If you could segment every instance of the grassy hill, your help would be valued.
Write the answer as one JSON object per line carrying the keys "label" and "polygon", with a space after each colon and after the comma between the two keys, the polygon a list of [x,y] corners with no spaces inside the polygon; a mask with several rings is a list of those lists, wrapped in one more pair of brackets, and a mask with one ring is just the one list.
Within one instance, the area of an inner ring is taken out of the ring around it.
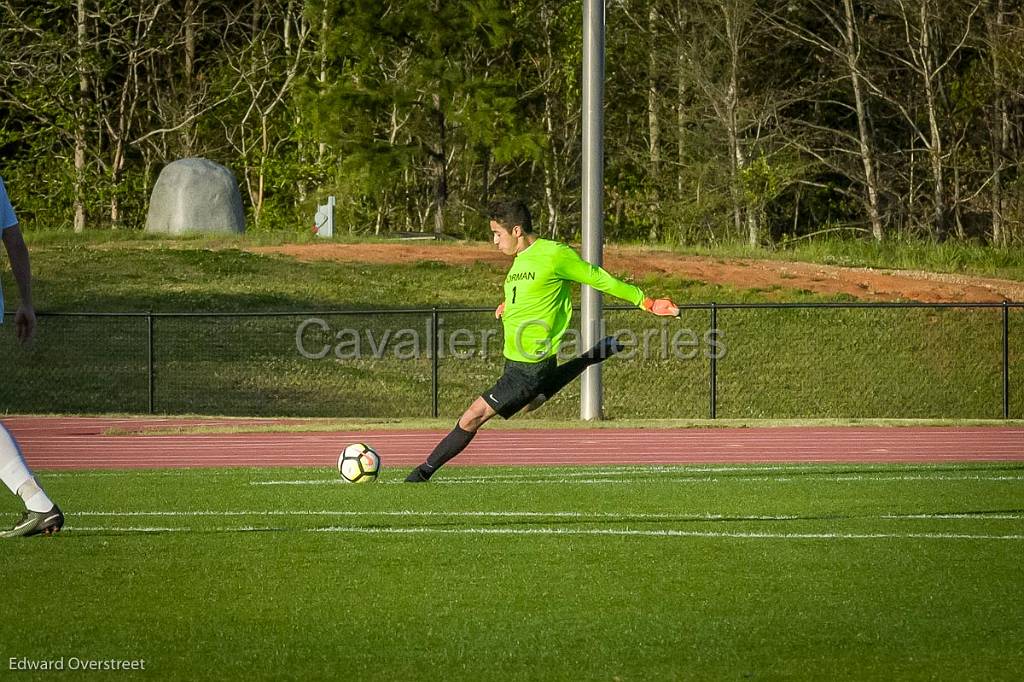
{"label": "grassy hill", "polygon": [[[46,237],[32,242],[36,303],[43,315],[36,343],[29,349],[15,348],[9,332],[0,336],[0,348],[17,358],[13,375],[0,392],[0,406],[11,412],[148,412],[151,380],[155,412],[309,416],[424,417],[432,413],[429,311],[386,315],[372,311],[471,307],[480,311],[440,314],[439,415],[454,418],[470,398],[493,382],[502,365],[498,327],[489,311],[500,299],[503,270],[483,265],[449,265],[432,261],[404,265],[309,263],[243,251],[238,242],[203,239],[167,242],[145,238]],[[633,310],[607,312],[608,330],[631,333],[636,356],[609,361],[605,370],[605,408],[612,418],[697,418],[709,415],[710,353],[718,353],[718,416],[733,418],[843,417],[947,417],[994,418],[1002,415],[1001,310],[756,309],[718,311],[718,342],[712,344],[708,311],[688,311],[682,321],[669,323]],[[637,284],[693,303],[738,303],[843,301],[780,288],[743,291],[662,276],[648,276]],[[536,418],[570,418],[578,412],[578,386],[571,386]],[[1024,310],[1011,313],[1011,373],[1016,379],[1024,346],[1019,329]],[[147,317],[67,317],[56,313],[229,313],[233,316],[167,316]],[[307,322],[312,311],[343,311]],[[14,289],[7,272],[4,285],[10,303]],[[244,316],[256,312],[291,313],[270,317]]]}

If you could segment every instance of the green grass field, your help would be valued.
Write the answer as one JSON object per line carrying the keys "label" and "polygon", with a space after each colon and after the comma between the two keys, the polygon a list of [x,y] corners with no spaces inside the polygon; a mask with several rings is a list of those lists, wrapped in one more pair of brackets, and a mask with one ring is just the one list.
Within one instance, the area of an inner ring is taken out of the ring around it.
{"label": "green grass field", "polygon": [[[144,660],[145,673],[93,673],[95,679],[587,680],[742,679],[1012,680],[1024,669],[1024,464],[996,463],[935,466],[693,466],[506,469],[452,468],[430,486],[400,486],[403,471],[386,469],[380,484],[342,486],[332,470],[290,469],[40,472],[40,479],[69,515],[65,532],[53,538],[3,542],[0,567],[6,597],[0,622],[0,679],[51,679],[54,673],[19,670],[44,660]],[[798,417],[994,418],[1000,416],[1000,311],[720,311],[718,317],[728,353],[718,362],[720,426]],[[490,305],[499,299],[502,272],[486,266],[313,264],[244,252],[232,241],[188,239],[173,243],[127,235],[31,235],[37,305],[42,312],[254,312]],[[295,350],[295,318],[156,318],[153,332],[157,413],[363,417],[368,423],[429,423],[429,360],[301,358]],[[0,351],[14,359],[0,394],[0,408],[9,412],[144,413],[148,389],[146,319],[44,317],[34,347],[15,348],[9,332],[0,336]],[[605,411],[617,424],[694,423],[707,415],[708,363],[702,353],[694,360],[618,358],[605,366]],[[445,427],[501,369],[496,356],[441,360],[439,427]],[[689,302],[828,301],[792,290],[742,291],[657,276],[639,283]],[[983,252],[944,251],[931,255],[938,266],[1018,275],[1022,260],[990,261]],[[577,415],[579,387],[573,384],[541,411],[511,426],[550,427]],[[386,329],[424,329],[423,316],[388,317],[328,317],[332,332],[346,325],[380,336]],[[1024,311],[1011,312],[1012,417],[1024,416],[1020,390]],[[928,254],[863,248],[836,252],[873,263],[928,263]],[[609,313],[609,328],[658,332],[660,323],[632,311]],[[446,314],[446,329],[493,330],[494,319],[488,312]],[[19,510],[15,497],[0,494],[0,516],[13,522]],[[703,310],[684,322],[700,334],[706,327]],[[833,258],[799,246],[807,258]]]}
{"label": "green grass field", "polygon": [[[41,473],[41,479],[69,514],[65,532],[53,538],[4,542],[0,563],[5,589],[4,618],[0,619],[0,678],[51,679],[54,673],[10,672],[11,663],[60,659],[144,659],[145,673],[96,674],[95,679],[143,677],[154,679],[532,680],[789,679],[1013,680],[1024,670],[1024,464],[997,463],[936,466],[693,466],[506,469],[452,468],[430,486],[400,486],[401,472],[389,470],[375,486],[341,485],[329,469],[263,469]],[[16,500],[2,496],[0,511],[14,519]]]}

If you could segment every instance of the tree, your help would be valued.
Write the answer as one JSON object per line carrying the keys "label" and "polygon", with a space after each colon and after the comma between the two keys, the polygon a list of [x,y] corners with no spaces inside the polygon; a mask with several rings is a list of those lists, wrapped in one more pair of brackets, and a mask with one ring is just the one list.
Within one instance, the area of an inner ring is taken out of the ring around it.
{"label": "tree", "polygon": [[[523,66],[516,71],[515,81],[528,84],[521,96],[528,108],[524,125],[540,129],[539,138],[543,139],[543,190],[547,233],[557,240],[569,231],[564,226],[570,216],[578,216],[580,209],[579,190],[581,125],[582,7],[580,3],[539,3],[524,2],[515,15],[517,19],[515,31],[525,42],[523,59],[518,60]],[[539,121],[539,125],[530,126],[532,121]]]}
{"label": "tree", "polygon": [[[32,3],[2,0],[0,4],[0,59],[6,67],[0,71],[0,143],[5,161],[4,174],[10,184],[31,187],[32,193],[23,193],[18,200],[19,212],[25,217],[38,216],[38,224],[59,224],[70,217],[78,231],[84,226],[86,176],[84,138],[84,127],[87,115],[79,90],[83,85],[80,73],[81,65],[77,44],[82,40],[80,19],[83,3],[73,6],[50,3]],[[74,157],[73,171],[69,172],[66,166],[69,155]],[[66,207],[74,207],[70,214]]]}
{"label": "tree", "polygon": [[1019,183],[1024,135],[1021,124],[1021,97],[1024,92],[1024,59],[1021,55],[1024,48],[1024,13],[1019,4],[1001,0],[992,0],[986,7],[984,49],[988,56],[987,64],[991,87],[991,101],[986,118],[991,161],[990,190],[991,238],[994,244],[1005,246],[1013,240],[1010,227],[1014,204],[1020,217],[1021,200],[1008,191],[1008,185],[1015,180]]}
{"label": "tree", "polygon": [[[828,167],[844,175],[862,187],[861,198],[874,240],[882,241],[884,237],[880,201],[881,191],[876,169],[877,153],[871,122],[869,97],[865,85],[866,76],[862,58],[863,49],[858,17],[852,0],[843,0],[839,8],[836,3],[805,0],[811,16],[793,16],[792,10],[778,12],[769,18],[784,35],[796,37],[836,63],[841,77],[849,86],[850,101],[831,99],[827,104],[851,110],[856,122],[856,135],[847,131],[842,116],[831,116],[824,120],[805,120],[797,113],[793,119],[799,129],[812,132],[811,139],[821,137],[820,133],[826,132],[826,149],[815,149],[800,143],[804,151]],[[846,158],[858,158],[860,173],[850,173],[846,167]],[[809,93],[811,98],[824,93]]]}
{"label": "tree", "polygon": [[289,108],[293,100],[292,96],[302,78],[314,69],[316,53],[306,47],[311,35],[311,26],[305,16],[292,3],[274,13],[268,5],[258,0],[242,8],[243,12],[229,16],[229,24],[244,28],[245,35],[237,38],[239,49],[228,56],[222,77],[229,83],[238,83],[240,92],[221,115],[226,139],[236,157],[243,161],[242,183],[249,198],[255,227],[260,228],[271,184],[284,191],[286,204],[294,204],[292,181],[296,174],[286,167],[296,159],[298,131],[287,132],[296,115]]}
{"label": "tree", "polygon": [[780,104],[771,90],[765,87],[771,82],[770,69],[762,70],[759,60],[771,57],[758,48],[767,37],[753,0],[725,0],[721,2],[701,2],[689,5],[691,20],[686,24],[691,34],[683,58],[687,75],[686,87],[694,93],[709,131],[723,138],[728,179],[727,188],[734,234],[745,235],[747,243],[757,245],[762,238],[763,209],[770,197],[759,193],[764,186],[755,179],[762,174],[760,170],[748,171],[751,163],[759,159],[758,168],[772,167],[766,160],[773,150],[768,136],[777,126],[774,118]]}
{"label": "tree", "polygon": [[507,158],[536,152],[535,141],[519,125],[516,87],[498,70],[504,51],[510,48],[509,14],[497,0],[474,0],[459,4],[428,0],[384,4],[362,0],[346,0],[331,11],[333,30],[329,49],[339,80],[326,90],[318,116],[322,130],[338,145],[350,183],[358,170],[358,184],[370,201],[385,205],[397,195],[406,196],[406,211],[424,216],[420,203],[422,189],[429,184],[431,196],[428,204],[435,234],[445,232],[445,218],[452,192],[453,168],[477,159]]}
{"label": "tree", "polygon": [[[76,229],[142,226],[152,181],[164,163],[183,156],[202,155],[235,169],[257,229],[305,225],[310,194],[334,192],[340,217],[358,231],[416,230],[481,235],[480,206],[492,195],[516,192],[539,203],[538,228],[555,237],[571,236],[579,209],[581,0],[408,0],[404,2],[351,0],[0,0],[0,150],[9,182],[37,190],[19,201],[20,213]],[[615,0],[607,4],[605,189],[611,214],[608,239],[765,243],[789,232],[863,231],[879,241],[893,235],[1020,242],[1024,217],[1021,164],[1024,153],[1024,13],[1018,0]]]}
{"label": "tree", "polygon": [[886,25],[887,41],[874,46],[890,63],[905,71],[912,79],[901,89],[887,87],[879,77],[865,80],[873,94],[884,99],[901,114],[915,141],[923,146],[927,157],[931,188],[931,234],[939,240],[947,239],[953,224],[953,206],[950,202],[947,173],[947,159],[950,153],[948,133],[944,128],[949,119],[947,86],[973,28],[973,21],[982,4],[982,0],[967,3],[941,4],[931,0],[880,0],[879,7],[886,15],[881,19]]}

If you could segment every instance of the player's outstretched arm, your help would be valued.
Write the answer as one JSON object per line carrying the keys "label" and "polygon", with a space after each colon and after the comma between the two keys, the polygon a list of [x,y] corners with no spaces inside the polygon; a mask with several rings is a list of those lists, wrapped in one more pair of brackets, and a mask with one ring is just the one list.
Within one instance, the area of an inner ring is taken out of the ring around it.
{"label": "player's outstretched arm", "polygon": [[648,298],[641,289],[617,279],[598,266],[587,263],[570,248],[566,247],[560,254],[561,260],[558,265],[559,274],[579,283],[589,285],[605,293],[629,302],[655,315],[675,317],[680,316],[680,309],[668,298]]}
{"label": "player's outstretched arm", "polygon": [[599,266],[588,263],[581,258],[578,253],[570,247],[563,244],[556,254],[555,272],[565,279],[589,286],[601,292],[615,297],[637,306],[641,305],[645,297],[644,293],[640,288],[622,281],[613,276]]}

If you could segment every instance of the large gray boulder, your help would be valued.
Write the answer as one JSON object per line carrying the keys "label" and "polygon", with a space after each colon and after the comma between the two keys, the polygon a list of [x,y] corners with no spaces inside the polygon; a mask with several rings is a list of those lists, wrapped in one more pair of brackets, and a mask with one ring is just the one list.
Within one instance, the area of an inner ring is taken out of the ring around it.
{"label": "large gray boulder", "polygon": [[177,235],[190,232],[240,234],[245,232],[245,218],[240,193],[233,173],[223,166],[203,158],[187,158],[170,163],[161,171],[152,192],[146,225],[147,232]]}

